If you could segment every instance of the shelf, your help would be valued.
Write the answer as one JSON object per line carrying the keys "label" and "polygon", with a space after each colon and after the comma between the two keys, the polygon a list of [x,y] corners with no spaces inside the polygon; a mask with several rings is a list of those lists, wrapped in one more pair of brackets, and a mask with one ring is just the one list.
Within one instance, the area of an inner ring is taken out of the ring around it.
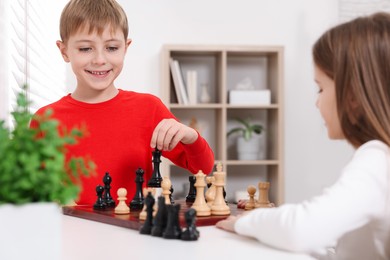
{"label": "shelf", "polygon": [[280,162],[276,160],[252,160],[227,160],[226,163],[227,166],[232,165],[278,165]]}
{"label": "shelf", "polygon": [[[236,191],[246,190],[247,186],[260,181],[267,181],[271,182],[270,197],[271,201],[279,205],[284,202],[283,115],[283,46],[200,45],[164,45],[162,52],[161,72],[162,82],[162,100],[172,112],[182,123],[193,126],[195,121],[201,134],[207,141],[214,152],[216,161],[222,162],[223,167],[227,174],[227,188],[231,201]],[[238,125],[236,118],[250,118],[253,122],[262,124],[265,129],[261,136],[260,145],[262,147],[256,160],[240,160],[237,151],[237,135],[226,136],[227,132]],[[179,104],[176,91],[171,74],[169,63],[171,59],[177,60],[180,66],[180,71],[184,79],[185,87],[188,87],[186,75],[192,74],[188,71],[196,71],[196,89],[189,89],[193,93],[197,93],[197,101],[193,104]],[[269,90],[270,96],[270,105],[255,104],[245,105],[229,104],[229,91],[238,89],[246,84],[254,90]],[[178,194],[185,194],[184,190],[179,191],[181,187],[186,187],[189,175],[187,171],[168,162],[165,171],[172,176],[171,181],[177,186]],[[211,101],[207,103],[200,102],[200,92],[205,89]]]}

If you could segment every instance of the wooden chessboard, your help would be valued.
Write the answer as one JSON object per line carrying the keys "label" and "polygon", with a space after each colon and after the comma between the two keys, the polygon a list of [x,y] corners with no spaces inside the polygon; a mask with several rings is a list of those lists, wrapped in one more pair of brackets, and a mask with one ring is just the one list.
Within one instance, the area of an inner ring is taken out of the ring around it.
{"label": "wooden chessboard", "polygon": [[[139,220],[139,213],[142,211],[131,211],[130,214],[124,215],[120,215],[114,214],[114,209],[102,210],[95,210],[90,206],[81,206],[65,206],[62,208],[63,214],[71,216],[104,223],[122,227],[137,230],[143,225],[143,221]],[[219,221],[224,219],[229,216],[216,216],[212,215],[214,216],[198,217],[196,219],[196,226],[206,226],[215,225]],[[181,204],[181,208],[179,214],[179,219],[181,227],[186,227],[185,223],[184,214],[192,205],[192,203],[187,203],[184,201],[176,201],[175,203]],[[243,212],[243,209],[238,209],[236,204],[229,204],[231,215],[237,215]]]}

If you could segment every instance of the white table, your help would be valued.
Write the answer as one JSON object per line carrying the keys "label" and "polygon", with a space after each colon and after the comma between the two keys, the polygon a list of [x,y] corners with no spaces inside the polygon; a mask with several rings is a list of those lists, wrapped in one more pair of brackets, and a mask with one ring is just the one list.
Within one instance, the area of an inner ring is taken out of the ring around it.
{"label": "white table", "polygon": [[154,237],[147,235],[141,235],[138,231],[74,217],[63,215],[63,245],[62,260],[128,260],[133,259],[138,260],[151,259],[155,260],[160,259],[174,260],[175,259],[197,260],[206,259],[265,259],[269,260],[280,259],[296,260],[301,259],[303,260],[314,259],[306,255],[290,253],[274,249],[261,244],[256,240],[221,230],[213,226],[199,227],[200,237],[197,241],[186,241],[165,239],[158,237]]}

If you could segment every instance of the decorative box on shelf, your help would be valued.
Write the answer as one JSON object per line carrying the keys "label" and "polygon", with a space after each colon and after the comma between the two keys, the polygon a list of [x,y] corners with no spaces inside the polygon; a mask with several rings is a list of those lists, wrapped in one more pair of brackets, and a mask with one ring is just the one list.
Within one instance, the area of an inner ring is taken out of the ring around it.
{"label": "decorative box on shelf", "polygon": [[270,90],[266,89],[262,90],[230,90],[229,93],[229,102],[230,104],[239,105],[270,105],[271,101],[271,94]]}

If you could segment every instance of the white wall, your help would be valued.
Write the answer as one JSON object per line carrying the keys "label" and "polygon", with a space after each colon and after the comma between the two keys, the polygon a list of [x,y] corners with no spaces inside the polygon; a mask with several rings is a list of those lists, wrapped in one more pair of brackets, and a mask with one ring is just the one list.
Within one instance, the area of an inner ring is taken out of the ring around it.
{"label": "white wall", "polygon": [[[298,202],[321,192],[322,188],[334,182],[342,167],[349,158],[352,151],[348,145],[342,142],[328,140],[326,130],[315,106],[316,94],[316,87],[314,83],[311,55],[311,45],[324,30],[338,22],[338,0],[245,0],[237,1],[215,0],[152,0],[148,1],[118,0],[127,13],[130,26],[130,37],[133,41],[127,55],[124,71],[117,81],[116,87],[160,95],[160,53],[162,44],[240,44],[281,45],[285,46],[285,174],[286,202]],[[69,86],[74,85],[74,80],[69,71]]]}

